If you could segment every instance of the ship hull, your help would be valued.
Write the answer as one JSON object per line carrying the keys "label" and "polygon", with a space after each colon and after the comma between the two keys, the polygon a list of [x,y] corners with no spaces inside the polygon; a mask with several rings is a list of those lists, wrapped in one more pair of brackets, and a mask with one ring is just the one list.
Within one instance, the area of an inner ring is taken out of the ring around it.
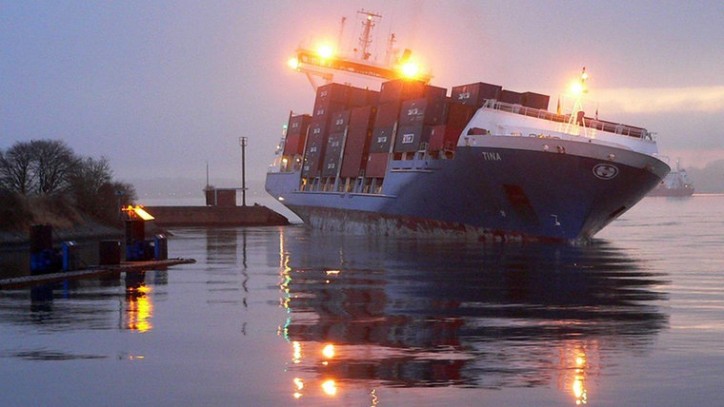
{"label": "ship hull", "polygon": [[587,142],[520,137],[479,136],[469,145],[458,146],[453,159],[419,159],[392,161],[388,164],[381,193],[360,193],[300,191],[300,173],[269,173],[267,177],[267,191],[295,213],[307,224],[315,228],[356,233],[445,236],[461,236],[482,239],[502,239],[580,241],[589,239],[602,228],[634,205],[659,183],[669,170],[667,165],[654,157],[613,146]]}

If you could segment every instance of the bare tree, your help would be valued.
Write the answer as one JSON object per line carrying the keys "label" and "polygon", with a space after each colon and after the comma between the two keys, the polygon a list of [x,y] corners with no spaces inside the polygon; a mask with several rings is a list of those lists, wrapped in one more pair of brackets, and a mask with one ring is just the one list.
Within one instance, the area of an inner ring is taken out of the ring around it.
{"label": "bare tree", "polygon": [[17,143],[0,156],[0,181],[7,190],[18,193],[22,195],[26,195],[34,189],[34,162],[35,156],[30,143]]}
{"label": "bare tree", "polygon": [[55,140],[35,140],[30,142],[30,146],[33,154],[33,164],[35,175],[37,181],[36,192],[41,195],[50,195],[64,192],[68,190],[71,184],[71,176],[78,162],[78,159],[73,152],[63,141]]}

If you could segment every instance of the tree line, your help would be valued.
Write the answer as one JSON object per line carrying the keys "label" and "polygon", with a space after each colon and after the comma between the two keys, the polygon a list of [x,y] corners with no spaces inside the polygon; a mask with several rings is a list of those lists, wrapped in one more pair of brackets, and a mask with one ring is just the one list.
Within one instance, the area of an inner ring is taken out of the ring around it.
{"label": "tree line", "polygon": [[5,151],[0,150],[0,227],[12,227],[22,224],[29,215],[29,205],[40,200],[54,203],[60,207],[71,208],[104,223],[114,223],[118,221],[119,205],[125,205],[136,200],[135,191],[132,185],[113,180],[113,174],[108,161],[105,157],[97,158],[79,156],[62,141],[56,140],[33,140],[25,142],[18,142]]}

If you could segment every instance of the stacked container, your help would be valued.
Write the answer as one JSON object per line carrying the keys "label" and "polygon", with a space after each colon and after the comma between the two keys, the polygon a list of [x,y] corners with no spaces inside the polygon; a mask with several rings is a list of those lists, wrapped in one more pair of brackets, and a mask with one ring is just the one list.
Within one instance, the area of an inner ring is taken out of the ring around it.
{"label": "stacked container", "polygon": [[335,83],[331,83],[318,88],[306,146],[304,152],[305,156],[301,176],[310,178],[332,173],[336,176],[336,171],[327,170],[323,164],[326,162],[326,149],[329,144],[336,150],[330,152],[330,163],[338,168],[339,158],[334,162],[334,157],[340,157],[346,123],[335,127],[335,123],[337,115],[353,107],[364,106],[376,102],[379,96],[377,92]]}
{"label": "stacked container", "polygon": [[306,114],[300,115],[290,115],[287,127],[287,132],[284,146],[283,155],[290,156],[301,155],[304,151],[304,146],[306,141],[307,131],[311,121],[311,116]]}
{"label": "stacked container", "polygon": [[365,106],[352,109],[350,112],[350,116],[343,154],[340,177],[345,178],[355,178],[360,176],[360,170],[368,155],[373,126],[377,108],[373,106]]}

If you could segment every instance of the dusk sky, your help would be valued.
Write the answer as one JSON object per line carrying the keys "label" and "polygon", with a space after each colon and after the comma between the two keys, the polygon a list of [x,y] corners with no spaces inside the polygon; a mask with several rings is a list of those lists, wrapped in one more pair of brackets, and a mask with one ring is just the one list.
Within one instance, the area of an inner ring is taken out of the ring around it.
{"label": "dusk sky", "polygon": [[394,31],[400,48],[410,48],[431,71],[434,85],[448,87],[479,81],[498,84],[508,89],[551,94],[551,107],[584,65],[590,75],[587,113],[598,109],[601,119],[642,126],[658,134],[660,153],[698,167],[724,156],[724,1],[482,1],[14,1],[0,0],[0,150],[19,142],[35,139],[63,139],[78,155],[108,158],[118,180],[130,180],[147,176],[204,178],[207,160],[212,177],[238,178],[240,163],[239,137],[248,137],[247,178],[262,180],[290,111],[311,113],[315,94],[305,76],[290,70],[285,63],[299,45],[338,38],[341,16],[346,16],[343,45],[348,48],[359,34],[360,23],[356,12],[362,8],[382,14],[373,46],[380,59],[384,56],[386,37]]}

